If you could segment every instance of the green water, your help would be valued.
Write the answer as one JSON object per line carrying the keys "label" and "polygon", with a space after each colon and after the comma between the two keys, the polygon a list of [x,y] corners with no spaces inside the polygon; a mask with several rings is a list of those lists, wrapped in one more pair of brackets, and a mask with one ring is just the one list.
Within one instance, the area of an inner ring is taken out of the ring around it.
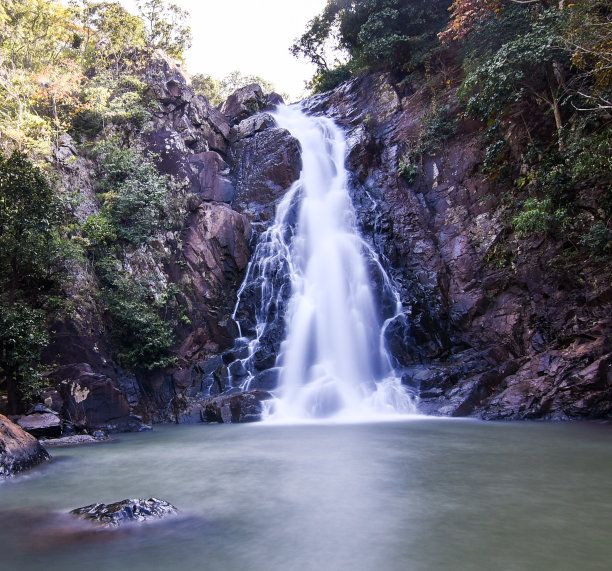
{"label": "green water", "polygon": [[[52,450],[54,461],[25,475],[0,484],[0,570],[156,570],[179,569],[276,571],[281,570],[608,570],[612,568],[612,426],[596,424],[503,424],[433,419],[377,424],[291,426],[248,425],[162,426],[149,433],[120,435],[114,443]],[[62,515],[71,509],[98,501],[107,503],[130,497],[167,499],[181,510],[182,517],[113,533],[93,533]]]}

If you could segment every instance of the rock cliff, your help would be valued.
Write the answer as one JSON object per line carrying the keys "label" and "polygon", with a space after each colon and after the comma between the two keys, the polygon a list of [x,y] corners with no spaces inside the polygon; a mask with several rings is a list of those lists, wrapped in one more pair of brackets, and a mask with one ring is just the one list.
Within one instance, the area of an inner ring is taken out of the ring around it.
{"label": "rock cliff", "polygon": [[[474,415],[488,419],[564,419],[608,417],[612,411],[612,311],[612,280],[609,264],[571,255],[573,247],[559,236],[539,235],[521,239],[508,230],[508,197],[512,184],[483,173],[485,125],[463,120],[432,154],[424,156],[410,183],[399,174],[402,160],[414,145],[430,108],[430,95],[426,88],[402,94],[385,75],[371,75],[357,79],[329,93],[305,102],[310,112],[328,114],[347,129],[351,147],[347,165],[354,172],[353,191],[364,233],[370,236],[400,287],[405,313],[389,326],[388,341],[403,375],[403,381],[419,392],[422,412],[457,416]],[[440,96],[451,110],[458,107],[454,88],[448,87]],[[507,124],[505,137],[512,142],[525,136],[519,125]],[[522,158],[517,152],[509,159],[519,165]],[[375,198],[375,208],[363,193]]]}

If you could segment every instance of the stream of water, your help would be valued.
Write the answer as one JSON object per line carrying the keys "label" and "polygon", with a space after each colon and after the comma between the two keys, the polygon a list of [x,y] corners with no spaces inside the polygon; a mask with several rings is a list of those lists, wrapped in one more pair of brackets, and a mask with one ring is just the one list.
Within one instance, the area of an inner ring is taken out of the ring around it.
{"label": "stream of water", "polygon": [[[0,485],[0,568],[6,571],[104,570],[315,571],[609,570],[612,559],[612,426],[591,424],[485,423],[474,421],[418,418],[410,421],[365,424],[289,426],[266,425],[160,426],[149,433],[120,435],[113,443],[53,450],[53,462]],[[85,524],[75,525],[59,514],[98,501],[109,503],[123,498],[152,496],[167,500],[181,509],[181,517],[121,532],[88,533]]]}

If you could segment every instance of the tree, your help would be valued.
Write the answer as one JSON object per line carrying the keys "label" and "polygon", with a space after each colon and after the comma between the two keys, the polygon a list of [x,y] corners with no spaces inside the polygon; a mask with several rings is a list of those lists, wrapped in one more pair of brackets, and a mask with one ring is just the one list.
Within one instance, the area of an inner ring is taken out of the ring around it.
{"label": "tree", "polygon": [[71,11],[59,2],[50,0],[13,0],[5,5],[4,11],[7,23],[4,27],[0,27],[0,47],[5,54],[8,61],[17,67],[36,70],[52,65],[75,54],[72,45],[74,28]]}
{"label": "tree", "polygon": [[255,83],[261,86],[264,93],[270,93],[274,91],[274,86],[269,82],[258,76],[252,75],[244,75],[239,70],[235,70],[223,78],[218,80],[209,75],[201,74],[194,75],[192,79],[192,85],[195,91],[205,96],[211,104],[218,106],[237,90],[248,85]]}
{"label": "tree", "polygon": [[[491,120],[503,113],[506,108],[513,103],[532,101],[536,104],[546,104],[554,119],[559,149],[563,147],[563,122],[562,103],[567,91],[566,77],[570,66],[569,51],[564,48],[560,39],[564,29],[567,13],[556,8],[544,9],[536,7],[529,10],[527,21],[527,29],[515,35],[485,57],[481,58],[482,63],[469,71],[462,87],[463,94],[468,96],[467,110],[473,115],[486,120]],[[502,22],[507,26],[511,26],[512,15],[508,14],[507,19]],[[523,17],[520,10],[517,17]]]}
{"label": "tree", "polygon": [[571,6],[567,30],[563,37],[564,44],[572,51],[572,63],[580,72],[572,85],[584,102],[582,107],[590,110],[603,111],[612,109],[612,7],[609,1],[603,0],[584,0]]}
{"label": "tree", "polygon": [[139,0],[137,3],[140,16],[144,22],[147,47],[162,49],[174,57],[182,59],[184,53],[191,45],[192,36],[190,28],[186,23],[189,13],[174,4],[166,5],[164,0]]}
{"label": "tree", "polygon": [[0,153],[0,284],[7,293],[10,304],[14,301],[20,289],[38,289],[41,283],[50,279],[54,270],[58,252],[58,229],[62,220],[62,214],[58,201],[52,188],[40,170],[36,167],[21,153],[16,151],[7,159]]}
{"label": "tree", "polygon": [[473,31],[475,27],[484,22],[493,16],[498,15],[504,8],[506,3],[505,0],[455,0],[450,8],[451,16],[448,27],[438,35],[444,42],[448,43],[453,40],[462,40],[466,37]]}
{"label": "tree", "polygon": [[146,43],[144,22],[137,16],[132,15],[117,2],[94,5],[91,14],[91,23],[95,27],[97,40],[95,48],[88,58],[94,65],[96,61],[105,62],[109,65],[114,66],[116,78],[121,76],[123,66],[129,66],[133,63],[128,56],[137,50],[144,48]]}
{"label": "tree", "polygon": [[326,78],[334,69],[328,63],[330,53],[344,52],[349,60],[342,63],[336,62],[335,67],[343,72],[335,74],[339,79],[346,77],[346,71],[373,69],[386,70],[402,76],[414,70],[430,58],[439,45],[437,35],[444,27],[448,20],[447,10],[451,0],[444,0],[433,3],[427,0],[329,0],[325,10],[310,22],[306,31],[290,48],[293,55],[307,57],[317,66],[317,83],[327,84]]}
{"label": "tree", "polygon": [[62,220],[61,211],[53,190],[39,169],[33,166],[22,153],[15,152],[7,159],[0,153],[0,291],[5,292],[0,295],[0,366],[6,380],[10,411],[16,412],[22,400],[30,398],[39,388],[41,381],[40,371],[37,365],[41,351],[48,342],[44,312],[32,306],[40,295],[52,282],[59,263],[59,242],[58,229]]}
{"label": "tree", "polygon": [[39,363],[41,351],[49,344],[44,311],[34,309],[24,302],[10,303],[0,297],[0,368],[5,379],[8,401],[8,409],[10,414],[18,414],[23,402],[31,401],[42,388],[43,382]]}

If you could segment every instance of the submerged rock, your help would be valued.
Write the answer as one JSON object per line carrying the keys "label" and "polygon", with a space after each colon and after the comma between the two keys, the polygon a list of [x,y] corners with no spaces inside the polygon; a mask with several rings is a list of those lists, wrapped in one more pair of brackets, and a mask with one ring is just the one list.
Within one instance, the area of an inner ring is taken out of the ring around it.
{"label": "submerged rock", "polygon": [[0,414],[0,478],[11,476],[17,473],[27,469],[41,462],[49,459],[49,454],[32,435],[27,432],[4,416]]}
{"label": "submerged rock", "polygon": [[86,434],[77,434],[79,435],[74,435],[57,438],[47,439],[40,439],[45,448],[54,447],[63,447],[97,443],[108,441],[109,439],[107,435],[98,436]]}
{"label": "submerged rock", "polygon": [[110,504],[95,503],[87,506],[71,510],[70,514],[84,519],[93,521],[105,527],[118,527],[130,523],[156,520],[179,513],[177,508],[165,501],[155,498],[147,499],[127,499]]}

